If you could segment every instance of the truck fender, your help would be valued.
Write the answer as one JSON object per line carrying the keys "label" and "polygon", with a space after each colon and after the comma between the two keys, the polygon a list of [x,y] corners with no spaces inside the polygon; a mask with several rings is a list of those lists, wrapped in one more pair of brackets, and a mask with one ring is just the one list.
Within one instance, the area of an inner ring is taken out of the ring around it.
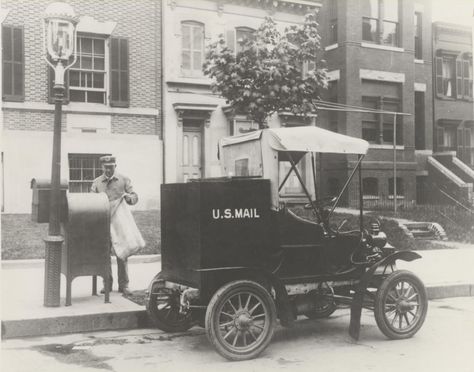
{"label": "truck fender", "polygon": [[400,259],[406,261],[412,261],[421,258],[420,254],[410,251],[398,251],[378,261],[369,268],[362,276],[355,290],[355,292],[351,306],[351,315],[349,333],[352,338],[358,341],[360,334],[360,326],[362,306],[365,293],[370,282],[377,268],[383,265],[389,265],[395,263],[396,260]]}

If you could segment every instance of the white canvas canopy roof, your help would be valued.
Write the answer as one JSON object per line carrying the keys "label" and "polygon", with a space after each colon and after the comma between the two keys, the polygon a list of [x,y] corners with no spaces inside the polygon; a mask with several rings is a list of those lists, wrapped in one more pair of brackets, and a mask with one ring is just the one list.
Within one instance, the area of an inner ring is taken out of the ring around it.
{"label": "white canvas canopy roof", "polygon": [[260,139],[264,131],[269,147],[277,151],[313,152],[347,154],[366,154],[368,150],[369,144],[367,141],[337,133],[317,127],[309,126],[301,126],[303,127],[281,128],[274,128],[256,131],[241,135],[223,138],[220,144],[222,147]]}

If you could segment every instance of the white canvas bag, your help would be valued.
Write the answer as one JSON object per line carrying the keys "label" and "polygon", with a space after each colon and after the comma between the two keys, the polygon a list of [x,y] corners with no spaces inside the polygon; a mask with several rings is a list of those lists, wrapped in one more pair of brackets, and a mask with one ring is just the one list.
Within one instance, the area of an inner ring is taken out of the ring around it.
{"label": "white canvas bag", "polygon": [[110,203],[111,217],[111,238],[112,246],[115,252],[116,256],[123,260],[136,253],[141,249],[145,247],[145,243],[129,208],[123,197]]}

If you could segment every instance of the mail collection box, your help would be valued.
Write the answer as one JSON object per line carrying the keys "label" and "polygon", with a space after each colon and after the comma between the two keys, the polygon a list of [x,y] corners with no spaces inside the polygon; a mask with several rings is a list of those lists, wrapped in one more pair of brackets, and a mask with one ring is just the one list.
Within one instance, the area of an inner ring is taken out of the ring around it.
{"label": "mail collection box", "polygon": [[[39,223],[49,223],[50,205],[51,183],[49,179],[40,179],[34,178],[31,180],[32,198],[32,221]],[[66,210],[67,208],[66,193],[68,189],[68,184],[67,180],[61,180],[60,186],[61,200],[60,218],[61,222],[64,222],[67,215]]]}

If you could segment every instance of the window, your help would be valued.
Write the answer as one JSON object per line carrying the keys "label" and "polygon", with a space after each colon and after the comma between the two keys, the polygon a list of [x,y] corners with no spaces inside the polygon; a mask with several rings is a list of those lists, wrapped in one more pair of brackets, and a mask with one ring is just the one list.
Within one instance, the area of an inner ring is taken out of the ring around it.
{"label": "window", "polygon": [[[111,107],[129,107],[129,48],[128,40],[124,38],[111,37],[109,43],[105,38],[89,36],[78,36],[78,54],[76,63],[65,73],[65,104],[70,101],[105,104],[109,102]],[[49,103],[54,103],[54,71],[49,66]],[[110,44],[110,51],[106,45]]]}
{"label": "window", "polygon": [[10,26],[2,26],[2,66],[3,70],[2,77],[3,81],[2,88],[2,99],[5,101],[24,101],[24,57],[23,34],[23,28]]}
{"label": "window", "polygon": [[328,13],[329,17],[328,40],[328,44],[334,44],[338,42],[337,25],[337,0],[329,0],[329,8]]}
{"label": "window", "polygon": [[[398,177],[396,179],[396,189],[397,197],[403,196],[404,195],[403,180],[402,178]],[[388,188],[389,190],[389,196],[392,196],[393,198],[394,192],[394,178],[392,177],[393,178],[389,178]]]}
{"label": "window", "polygon": [[237,27],[234,29],[228,29],[226,32],[226,44],[228,48],[232,50],[236,54],[244,50],[243,43],[247,40],[255,40],[255,30],[251,28],[247,27]]}
{"label": "window", "polygon": [[236,135],[246,133],[257,130],[259,129],[259,125],[255,121],[247,119],[240,117],[238,117],[234,119],[232,129],[232,135]]}
{"label": "window", "polygon": [[436,92],[438,97],[442,98],[457,99],[472,100],[473,96],[472,88],[473,80],[472,57],[470,54],[465,54],[461,56],[459,54],[448,52],[444,54],[440,54],[435,58],[436,84]]}
{"label": "window", "polygon": [[415,59],[423,59],[422,54],[422,13],[418,12],[415,12],[414,17],[414,32],[415,34],[414,39],[415,55]]}
{"label": "window", "polygon": [[69,191],[73,193],[86,193],[90,191],[93,180],[102,174],[102,168],[99,159],[103,156],[111,154],[69,154]]}
{"label": "window", "polygon": [[363,189],[363,194],[364,196],[373,197],[378,197],[378,179],[373,177],[366,177],[368,178],[364,178],[362,183]]}
{"label": "window", "polygon": [[399,5],[398,0],[362,0],[362,39],[369,42],[391,46],[399,46]]}
{"label": "window", "polygon": [[238,53],[244,50],[244,46],[243,45],[246,40],[255,40],[255,30],[250,28],[244,27],[238,27],[235,32],[236,36],[236,53]]}
{"label": "window", "polygon": [[186,76],[202,76],[202,67],[204,60],[204,25],[193,21],[187,21],[182,23],[182,59],[181,63],[182,73]]}
{"label": "window", "polygon": [[[373,144],[393,144],[394,126],[394,115],[390,113],[385,114],[381,114],[374,112],[362,113],[362,138]],[[371,109],[376,109],[391,112],[400,112],[400,105],[398,100],[393,98],[373,97],[368,97],[366,96],[362,98],[362,106]],[[396,145],[403,145],[403,134],[402,117],[397,115],[396,124]]]}
{"label": "window", "polygon": [[249,175],[249,159],[247,158],[243,158],[245,159],[241,159],[235,160],[235,176],[240,177],[248,177]]}
{"label": "window", "polygon": [[99,103],[106,104],[106,76],[105,43],[104,39],[85,37],[78,37],[77,44],[77,61],[71,68],[69,74],[69,97],[70,101],[81,102]]}
{"label": "window", "polygon": [[[378,113],[367,112],[362,114],[362,138],[371,143],[378,143]],[[378,105],[376,97],[362,97],[362,106],[369,109],[378,109]]]}
{"label": "window", "polygon": [[[394,118],[394,114],[382,114],[383,126],[383,144],[393,144]],[[382,110],[392,112],[400,112],[399,102],[396,100],[392,100],[386,99],[381,101],[382,103]],[[401,116],[397,116],[395,126],[396,124],[396,145],[403,145],[403,135],[401,121]]]}
{"label": "window", "polygon": [[303,79],[307,79],[309,75],[309,72],[315,70],[316,68],[316,62],[314,61],[303,61],[302,70],[302,77]]}

